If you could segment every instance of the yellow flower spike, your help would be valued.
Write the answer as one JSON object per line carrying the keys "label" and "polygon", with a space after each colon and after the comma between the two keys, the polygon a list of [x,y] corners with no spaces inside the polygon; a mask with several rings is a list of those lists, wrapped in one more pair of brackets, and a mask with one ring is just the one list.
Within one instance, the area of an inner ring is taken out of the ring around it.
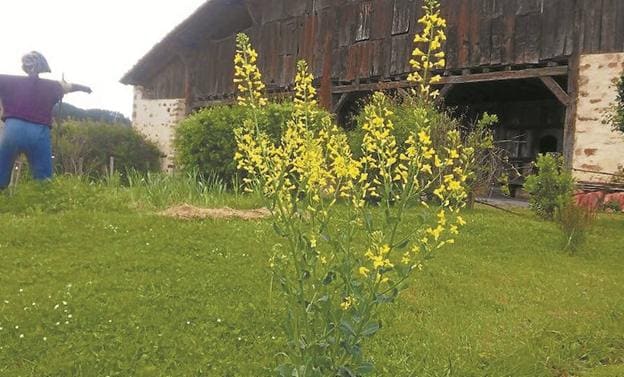
{"label": "yellow flower spike", "polygon": [[[418,20],[418,23],[422,25],[422,32],[414,37],[414,42],[415,46],[412,55],[415,59],[411,59],[410,64],[414,73],[408,75],[408,81],[418,84],[421,96],[426,100],[435,99],[440,93],[435,90],[431,90],[431,85],[439,83],[441,79],[437,76],[432,76],[431,72],[433,68],[443,69],[446,65],[444,52],[440,51],[442,44],[447,39],[444,31],[446,27],[446,21],[440,16],[440,5],[438,0],[427,0],[424,7],[425,15]],[[424,50],[417,46],[420,44],[424,44],[426,48]],[[433,63],[434,58],[438,60]]]}
{"label": "yellow flower spike", "polygon": [[266,100],[262,92],[265,86],[262,82],[262,76],[259,70],[255,64],[258,56],[257,52],[252,48],[250,38],[245,34],[242,33],[237,35],[236,42],[236,53],[234,59],[235,71],[234,82],[239,92],[237,99],[238,105],[254,108],[262,107],[266,105]]}

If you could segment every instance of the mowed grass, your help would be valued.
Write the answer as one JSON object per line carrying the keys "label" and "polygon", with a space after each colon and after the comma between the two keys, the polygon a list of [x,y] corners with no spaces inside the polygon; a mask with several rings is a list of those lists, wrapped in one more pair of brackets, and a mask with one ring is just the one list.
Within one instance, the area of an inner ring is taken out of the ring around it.
{"label": "mowed grass", "polygon": [[[282,311],[278,291],[272,289],[268,258],[277,239],[269,221],[247,222],[230,220],[180,221],[157,216],[158,207],[140,201],[136,191],[87,185],[71,180],[60,180],[44,189],[25,186],[12,197],[0,194],[0,376],[268,376],[279,360],[277,355],[285,341],[279,325]],[[367,348],[377,367],[374,376],[572,376],[605,377],[624,376],[624,216],[601,215],[585,247],[573,256],[562,252],[559,232],[553,224],[536,220],[526,213],[519,217],[484,207],[467,212],[469,223],[455,245],[444,249],[417,277],[398,302],[385,307],[383,329]],[[201,203],[250,207],[256,203],[250,198],[234,198],[224,194]]]}

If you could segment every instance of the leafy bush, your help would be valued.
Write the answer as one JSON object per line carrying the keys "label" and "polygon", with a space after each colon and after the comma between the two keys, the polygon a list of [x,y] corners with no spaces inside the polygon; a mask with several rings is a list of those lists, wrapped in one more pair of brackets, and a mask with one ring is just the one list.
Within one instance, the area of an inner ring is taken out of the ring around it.
{"label": "leafy bush", "polygon": [[[419,130],[426,127],[430,128],[432,142],[435,148],[446,144],[450,130],[460,130],[460,123],[445,112],[437,110],[432,104],[409,97],[405,98],[401,98],[395,97],[388,101],[388,109],[392,114],[388,116],[388,120],[392,122],[397,143],[400,149],[404,148],[405,142],[410,133],[415,130]],[[362,126],[366,121],[365,113],[362,112],[355,117],[356,128],[349,132],[349,142],[353,152],[354,156],[359,157],[362,155],[362,144],[364,133]]]}
{"label": "leafy bush", "polygon": [[[463,144],[473,151],[472,157],[467,169],[469,173],[467,181],[467,189],[471,204],[478,191],[505,180],[503,176],[508,164],[504,150],[495,144],[493,128],[498,121],[498,116],[485,113],[475,124],[465,127],[459,119],[453,117],[450,113],[438,109],[431,103],[409,96],[402,98],[394,98],[388,102],[388,108],[392,114],[387,117],[393,124],[399,149],[403,152],[406,139],[411,132],[426,128],[430,129],[433,148],[438,152],[441,158],[447,158],[448,148],[454,142],[449,137],[455,131],[461,132]],[[349,142],[354,155],[358,157],[362,155],[363,132],[362,127],[366,119],[363,112],[356,117],[356,128],[349,132]]]}
{"label": "leafy bush", "polygon": [[524,185],[524,189],[530,194],[529,204],[531,209],[539,216],[545,219],[553,219],[556,209],[565,205],[569,199],[573,190],[574,182],[570,172],[564,166],[564,161],[562,156],[554,154],[539,155],[536,163],[537,173],[529,176]]}
{"label": "leafy bush", "polygon": [[132,128],[124,126],[85,121],[68,121],[53,129],[53,145],[57,172],[61,173],[84,174],[95,178],[107,175],[110,156],[115,157],[115,170],[122,172],[133,170],[144,172],[149,171],[156,171],[160,169],[160,152],[156,145],[147,141],[137,132]]}
{"label": "leafy bush", "polygon": [[[186,172],[199,172],[201,176],[209,176],[215,174],[225,181],[230,182],[236,175],[237,170],[234,155],[236,148],[234,133],[235,126],[243,124],[250,115],[250,109],[239,105],[231,106],[222,105],[204,109],[192,115],[182,122],[177,130],[175,143],[178,162]],[[283,125],[292,117],[293,107],[292,103],[286,102],[282,103],[270,103],[257,114],[259,126],[276,142],[280,137]],[[328,113],[320,112],[319,117]]]}
{"label": "leafy bush", "polygon": [[604,119],[604,123],[612,126],[614,130],[624,133],[624,73],[616,85],[618,93],[617,95],[616,102],[609,110],[606,114]]}
{"label": "leafy bush", "polygon": [[563,233],[564,239],[564,250],[571,252],[577,251],[585,242],[588,233],[593,225],[596,215],[594,211],[585,207],[577,205],[571,200],[566,200],[558,209],[556,219],[559,226]]}

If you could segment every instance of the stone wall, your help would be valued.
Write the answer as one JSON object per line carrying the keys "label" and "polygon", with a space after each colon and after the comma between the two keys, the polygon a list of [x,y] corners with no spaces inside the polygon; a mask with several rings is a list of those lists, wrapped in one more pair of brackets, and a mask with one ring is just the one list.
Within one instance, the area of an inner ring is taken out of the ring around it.
{"label": "stone wall", "polygon": [[576,170],[574,175],[579,181],[594,182],[607,182],[612,179],[606,175],[584,172],[587,171],[595,172],[616,173],[624,164],[624,135],[612,131],[610,126],[602,123],[606,112],[616,99],[617,92],[615,84],[624,70],[624,53],[612,53],[610,54],[600,54],[582,55],[580,61],[579,84],[574,155],[573,160],[573,166]]}
{"label": "stone wall", "polygon": [[175,129],[180,122],[184,119],[186,112],[185,99],[179,99],[155,100],[144,99],[141,87],[135,87],[133,121],[133,127],[142,134],[149,140],[157,144],[163,154],[162,167],[164,171],[172,172],[175,167],[175,156],[174,145]]}

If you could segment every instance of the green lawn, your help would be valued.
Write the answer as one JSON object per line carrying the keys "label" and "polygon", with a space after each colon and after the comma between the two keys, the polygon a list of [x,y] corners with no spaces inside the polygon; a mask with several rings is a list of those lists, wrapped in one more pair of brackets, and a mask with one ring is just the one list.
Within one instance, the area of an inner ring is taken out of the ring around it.
{"label": "green lawn", "polygon": [[[179,221],[155,215],[156,210],[126,191],[96,187],[86,188],[76,183],[55,185],[46,191],[26,187],[12,197],[0,194],[0,376],[268,376],[284,340],[278,323],[281,313],[278,292],[272,292],[267,259],[276,238],[269,222],[217,221]],[[447,248],[429,263],[398,303],[387,307],[383,329],[368,348],[377,365],[376,376],[570,376],[607,377],[624,376],[624,216],[602,215],[584,248],[573,257],[560,251],[559,232],[553,224],[483,208],[468,212],[469,224],[455,246]],[[223,194],[204,204],[253,206],[253,199],[238,200]]]}

